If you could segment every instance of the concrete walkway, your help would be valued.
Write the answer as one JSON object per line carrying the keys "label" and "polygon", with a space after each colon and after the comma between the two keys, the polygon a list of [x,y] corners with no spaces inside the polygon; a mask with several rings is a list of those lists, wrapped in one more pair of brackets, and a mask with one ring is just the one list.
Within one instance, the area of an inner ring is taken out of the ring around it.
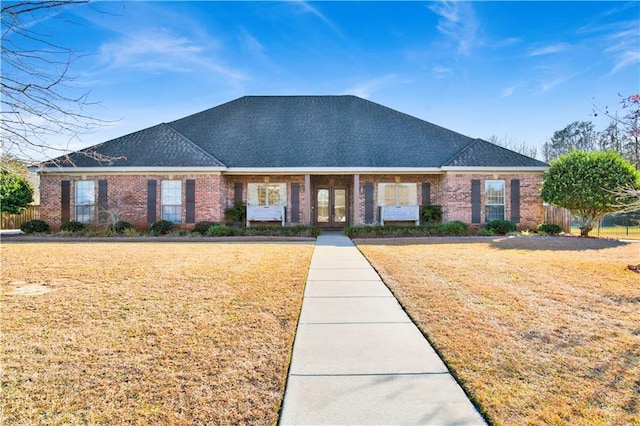
{"label": "concrete walkway", "polygon": [[412,424],[435,425],[485,425],[484,421],[432,348],[403,310],[372,267],[346,236],[339,234],[326,234],[318,238],[310,267],[280,421],[280,425]]}

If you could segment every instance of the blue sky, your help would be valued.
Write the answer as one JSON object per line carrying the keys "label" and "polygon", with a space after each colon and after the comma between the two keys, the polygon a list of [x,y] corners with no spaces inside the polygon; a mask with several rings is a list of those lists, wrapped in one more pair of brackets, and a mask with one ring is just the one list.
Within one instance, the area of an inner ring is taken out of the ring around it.
{"label": "blue sky", "polygon": [[618,108],[618,93],[626,95],[640,92],[640,2],[274,2],[133,2],[119,1],[67,8],[62,19],[48,19],[44,24],[59,42],[83,56],[73,64],[74,86],[91,91],[89,100],[101,103],[92,113],[115,123],[71,145],[76,149],[194,113],[246,95],[354,94],[470,136],[488,139],[491,135],[539,146],[557,130],[576,120],[593,120],[601,131],[607,123],[591,116],[592,104]]}

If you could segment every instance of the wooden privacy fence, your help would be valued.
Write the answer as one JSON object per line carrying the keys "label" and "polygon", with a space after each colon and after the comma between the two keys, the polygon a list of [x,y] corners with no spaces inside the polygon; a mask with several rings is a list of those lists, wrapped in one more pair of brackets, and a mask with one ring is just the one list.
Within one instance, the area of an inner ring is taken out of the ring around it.
{"label": "wooden privacy fence", "polygon": [[544,223],[550,223],[555,224],[561,226],[565,233],[571,233],[571,215],[569,211],[565,209],[558,207],[544,204]]}
{"label": "wooden privacy fence", "polygon": [[1,216],[1,229],[19,229],[22,224],[23,223],[30,220],[39,219],[40,217],[40,205],[31,205],[26,208],[21,214],[11,214],[3,212]]}

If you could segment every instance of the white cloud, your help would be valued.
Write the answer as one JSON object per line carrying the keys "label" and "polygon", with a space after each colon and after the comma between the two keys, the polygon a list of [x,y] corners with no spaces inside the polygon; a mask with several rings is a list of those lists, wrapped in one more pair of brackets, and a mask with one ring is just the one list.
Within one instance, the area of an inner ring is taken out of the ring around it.
{"label": "white cloud", "polygon": [[504,88],[501,97],[503,98],[512,96],[514,92],[515,88],[515,86]]}
{"label": "white cloud", "polygon": [[223,65],[216,60],[212,52],[217,46],[215,42],[198,43],[184,36],[175,35],[163,30],[128,35],[102,45],[100,49],[101,62],[109,69],[126,68],[140,69],[149,72],[200,72],[204,69],[214,72],[232,81],[241,81],[247,78],[243,73]]}
{"label": "white cloud", "polygon": [[240,39],[242,44],[245,51],[250,54],[261,59],[265,59],[264,50],[264,46],[250,33],[244,28],[240,28]]}
{"label": "white cloud", "polygon": [[565,75],[557,77],[541,82],[540,94],[544,93],[556,87],[573,78],[575,75]]}
{"label": "white cloud", "polygon": [[383,76],[374,78],[363,82],[354,87],[344,91],[343,94],[350,94],[367,99],[371,98],[374,93],[387,87],[395,85],[407,81],[400,81],[398,74],[388,74]]}
{"label": "white cloud", "polygon": [[430,10],[441,17],[438,23],[437,28],[439,32],[455,41],[457,45],[458,53],[464,55],[468,55],[472,47],[477,44],[479,26],[471,3],[465,2],[454,2],[442,1],[429,6]]}
{"label": "white cloud", "polygon": [[529,50],[527,56],[532,57],[553,54],[563,52],[567,50],[570,46],[565,43],[558,43],[550,45],[534,48]]}
{"label": "white cloud", "polygon": [[432,72],[435,78],[443,78],[451,74],[452,70],[449,68],[442,66],[437,65],[432,68]]}
{"label": "white cloud", "polygon": [[344,39],[344,36],[338,27],[328,18],[323,14],[316,8],[312,6],[309,2],[301,0],[294,0],[294,3],[301,6],[304,11],[311,13],[320,19],[337,34]]}
{"label": "white cloud", "polygon": [[608,36],[605,40],[607,47],[604,52],[611,54],[614,64],[610,74],[614,74],[622,69],[632,65],[637,65],[640,61],[640,51],[638,48],[637,41],[640,37],[640,29],[637,20],[630,25],[629,29],[624,29]]}

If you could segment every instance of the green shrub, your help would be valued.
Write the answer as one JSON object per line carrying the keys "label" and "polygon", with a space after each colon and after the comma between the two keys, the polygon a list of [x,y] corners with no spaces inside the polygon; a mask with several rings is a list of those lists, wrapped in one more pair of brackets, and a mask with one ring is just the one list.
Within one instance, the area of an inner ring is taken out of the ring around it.
{"label": "green shrub", "polygon": [[138,231],[134,228],[132,227],[130,228],[125,228],[122,233],[124,236],[131,237],[139,236],[140,235]]}
{"label": "green shrub", "polygon": [[73,233],[82,231],[85,227],[83,223],[75,221],[70,221],[66,222],[61,223],[61,231],[65,231]]}
{"label": "green shrub", "polygon": [[117,233],[123,233],[125,230],[134,228],[132,227],[134,226],[130,223],[122,220],[118,220],[113,226],[112,229]]}
{"label": "green shrub", "polygon": [[[378,225],[349,227],[346,227],[343,232],[351,238],[374,238],[387,237],[391,238],[400,237],[422,237],[446,235],[453,235],[455,234],[443,233],[441,229],[442,224],[432,223],[418,226],[396,225],[388,225],[382,226]],[[466,235],[466,225],[463,224],[464,232]]]}
{"label": "green shrub", "polygon": [[494,236],[495,234],[495,232],[493,230],[485,228],[481,228],[483,229],[480,229],[478,235],[483,236]]}
{"label": "green shrub", "polygon": [[247,208],[245,204],[241,202],[235,201],[232,206],[225,209],[224,213],[226,219],[228,223],[240,223],[245,221],[246,217]]}
{"label": "green shrub", "polygon": [[172,222],[165,220],[161,220],[152,224],[151,229],[152,233],[155,235],[164,235],[169,233],[173,229],[174,225]]}
{"label": "green shrub", "polygon": [[495,220],[489,222],[485,225],[485,229],[493,231],[496,235],[505,235],[509,233],[517,230],[515,224],[510,221],[506,220]]}
{"label": "green shrub", "polygon": [[168,233],[167,236],[174,237],[180,237],[189,236],[189,231],[181,229],[177,229],[179,230],[175,230]]}
{"label": "green shrub", "polygon": [[439,235],[446,236],[463,236],[467,235],[468,229],[468,225],[460,221],[454,221],[442,223],[438,225],[438,231]]}
{"label": "green shrub", "polygon": [[426,205],[422,207],[422,213],[421,217],[423,223],[440,223],[442,220],[442,206],[438,205]]}
{"label": "green shrub", "polygon": [[200,221],[195,224],[192,229],[192,232],[195,233],[202,235],[207,235],[207,231],[213,226],[217,225],[217,223],[210,221]]}
{"label": "green shrub", "polygon": [[217,224],[210,227],[207,231],[207,236],[217,237],[226,236],[231,236],[235,235],[238,228],[235,228],[222,225],[217,225]]}
{"label": "green shrub", "polygon": [[26,234],[39,233],[45,233],[49,231],[49,227],[48,223],[42,220],[37,219],[31,220],[23,223],[20,227],[21,231]]}
{"label": "green shrub", "polygon": [[562,227],[556,224],[550,223],[545,223],[540,225],[539,225],[536,230],[538,234],[543,233],[547,235],[558,235],[563,231]]}

